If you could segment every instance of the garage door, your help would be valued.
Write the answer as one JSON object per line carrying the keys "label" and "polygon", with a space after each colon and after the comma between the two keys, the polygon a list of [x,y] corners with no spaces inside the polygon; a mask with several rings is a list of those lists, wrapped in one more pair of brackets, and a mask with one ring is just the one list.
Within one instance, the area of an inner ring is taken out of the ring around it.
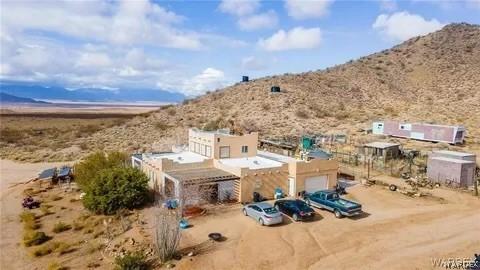
{"label": "garage door", "polygon": [[312,193],[319,190],[323,190],[328,189],[328,177],[324,175],[325,176],[318,176],[307,178],[305,181],[305,191],[308,193]]}

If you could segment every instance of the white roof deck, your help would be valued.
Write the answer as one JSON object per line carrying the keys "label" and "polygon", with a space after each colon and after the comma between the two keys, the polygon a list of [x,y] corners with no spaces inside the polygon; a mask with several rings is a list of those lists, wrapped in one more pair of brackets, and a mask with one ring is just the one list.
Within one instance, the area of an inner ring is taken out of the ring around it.
{"label": "white roof deck", "polygon": [[275,160],[259,156],[253,156],[255,157],[233,158],[220,159],[219,162],[228,166],[240,168],[259,169],[281,167],[283,163]]}
{"label": "white roof deck", "polygon": [[188,151],[184,151],[176,153],[172,152],[166,153],[144,154],[146,158],[155,159],[163,159],[165,158],[182,164],[189,163],[193,163],[202,162],[208,158],[199,154]]}
{"label": "white roof deck", "polygon": [[295,158],[279,154],[265,151],[257,151],[257,156],[269,159],[280,162],[284,163],[288,163],[296,160]]}

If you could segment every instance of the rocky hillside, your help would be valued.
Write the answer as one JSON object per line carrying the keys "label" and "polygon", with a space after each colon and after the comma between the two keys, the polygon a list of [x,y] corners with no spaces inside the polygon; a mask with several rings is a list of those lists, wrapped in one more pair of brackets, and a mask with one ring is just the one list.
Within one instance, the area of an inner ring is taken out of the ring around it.
{"label": "rocky hillside", "polygon": [[[480,143],[480,26],[465,24],[449,24],[441,30],[422,37],[413,38],[392,48],[324,70],[267,77],[244,83],[240,83],[185,102],[181,105],[163,108],[147,116],[138,117],[122,125],[100,131],[87,138],[80,138],[75,144],[86,143],[92,149],[103,147],[107,149],[148,150],[165,148],[172,143],[184,139],[185,129],[192,126],[207,127],[229,127],[238,131],[259,130],[262,136],[275,137],[315,132],[350,132],[369,125],[374,119],[392,119],[465,125],[469,131],[469,143]],[[281,93],[270,93],[270,88],[273,84],[281,87]]]}

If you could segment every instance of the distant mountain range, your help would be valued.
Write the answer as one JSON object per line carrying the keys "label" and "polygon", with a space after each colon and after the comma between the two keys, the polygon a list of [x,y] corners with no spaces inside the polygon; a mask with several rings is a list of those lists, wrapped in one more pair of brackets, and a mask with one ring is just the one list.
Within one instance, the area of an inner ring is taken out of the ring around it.
{"label": "distant mountain range", "polygon": [[58,86],[46,86],[20,82],[0,81],[0,92],[14,96],[33,99],[48,100],[62,100],[79,102],[83,101],[88,102],[138,102],[142,101],[159,102],[173,102],[175,103],[183,101],[186,97],[182,94],[162,90],[146,89],[132,89],[110,90],[95,88],[83,88],[71,90]]}
{"label": "distant mountain range", "polygon": [[0,102],[3,103],[31,103],[48,104],[47,102],[39,101],[29,98],[25,98],[12,95],[1,92],[0,93]]}

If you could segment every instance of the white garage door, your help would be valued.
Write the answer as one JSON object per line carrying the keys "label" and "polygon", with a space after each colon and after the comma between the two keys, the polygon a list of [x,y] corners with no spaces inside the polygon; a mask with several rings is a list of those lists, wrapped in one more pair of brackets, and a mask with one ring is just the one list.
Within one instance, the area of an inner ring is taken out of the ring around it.
{"label": "white garage door", "polygon": [[324,175],[325,176],[318,176],[307,178],[305,181],[305,191],[308,193],[312,193],[316,191],[328,189],[328,177]]}

